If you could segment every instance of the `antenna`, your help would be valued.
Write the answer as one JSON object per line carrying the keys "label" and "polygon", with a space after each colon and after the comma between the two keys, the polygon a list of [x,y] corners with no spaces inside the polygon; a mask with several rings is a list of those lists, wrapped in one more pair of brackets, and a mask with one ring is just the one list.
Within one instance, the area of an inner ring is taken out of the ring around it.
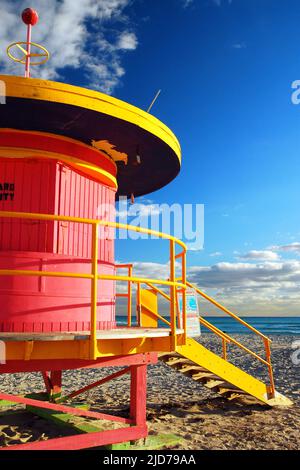
{"label": "antenna", "polygon": [[151,103],[148,109],[147,110],[147,111],[149,114],[151,110],[156,101],[161,93],[161,91],[163,90],[159,89]]}

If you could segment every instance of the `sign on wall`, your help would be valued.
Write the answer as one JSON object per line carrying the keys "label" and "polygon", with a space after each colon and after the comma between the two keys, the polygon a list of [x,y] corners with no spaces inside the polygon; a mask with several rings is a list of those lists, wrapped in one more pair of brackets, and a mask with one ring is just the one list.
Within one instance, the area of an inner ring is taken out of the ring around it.
{"label": "sign on wall", "polygon": [[[197,337],[201,335],[201,332],[199,318],[199,309],[198,304],[197,295],[194,289],[190,288],[186,290],[186,315],[187,337]],[[179,294],[179,307],[182,319],[182,294]]]}

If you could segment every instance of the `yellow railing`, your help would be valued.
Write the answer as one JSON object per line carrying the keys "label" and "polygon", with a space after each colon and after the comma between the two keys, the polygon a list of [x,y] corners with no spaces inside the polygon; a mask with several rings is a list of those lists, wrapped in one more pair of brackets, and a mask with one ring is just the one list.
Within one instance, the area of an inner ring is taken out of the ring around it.
{"label": "yellow railing", "polygon": [[272,364],[271,359],[271,347],[270,349],[271,339],[249,324],[225,307],[202,291],[194,285],[187,281],[186,285],[194,290],[203,298],[241,324],[255,334],[263,339],[266,357],[265,359],[260,356],[245,346],[235,339],[220,330],[202,317],[199,318],[200,323],[222,339],[223,358],[227,361],[227,346],[230,342],[254,357],[268,368],[269,382],[270,380],[269,392],[270,396],[274,396],[275,388]]}
{"label": "yellow railing", "polygon": [[[243,320],[235,314],[206,294],[185,279],[186,286],[195,290],[195,292],[210,302],[254,333],[262,338],[264,342],[266,355],[266,359],[263,358],[256,353],[245,346],[233,337],[222,331],[207,320],[200,316],[199,318],[199,322],[222,340],[222,356],[224,360],[228,361],[227,347],[229,344],[233,344],[252,356],[267,367],[270,383],[268,392],[270,397],[274,396],[275,389],[271,359],[271,351],[270,347],[271,339],[266,336],[258,330]],[[172,297],[162,290],[150,282],[144,282],[147,286],[161,296],[170,303],[172,302]],[[177,293],[183,293],[185,297],[185,289],[176,287],[174,307],[177,310],[177,324],[180,324]],[[140,324],[139,320],[139,316],[141,308],[140,291],[140,282],[137,287],[137,314],[138,324]],[[151,311],[151,314],[169,326],[172,324],[169,321],[157,313]],[[186,320],[185,309],[184,307],[182,314],[184,318],[184,325],[186,326]],[[132,269],[132,265],[120,265],[121,268],[127,267]],[[127,294],[119,294],[120,296],[128,297],[129,289]],[[183,278],[176,278],[177,281],[181,281],[183,285]],[[186,327],[185,326],[184,333],[186,337],[187,332]],[[175,259],[180,257],[181,254],[175,256]],[[182,265],[183,271],[185,270],[185,266]],[[175,312],[172,311],[173,315],[176,316]]]}
{"label": "yellow railing", "polygon": [[[127,282],[127,292],[123,294],[117,292],[118,297],[127,297],[127,321],[129,328],[132,324],[132,284],[136,284],[137,288],[138,324],[139,324],[139,313],[141,304],[140,293],[142,284],[146,285],[168,300],[170,305],[170,319],[168,320],[159,315],[158,316],[170,329],[171,344],[172,350],[176,350],[177,338],[177,326],[183,330],[184,342],[187,334],[186,325],[186,290],[187,286],[192,288],[202,297],[230,316],[263,339],[266,353],[266,360],[248,348],[201,317],[199,321],[222,339],[223,351],[223,358],[227,361],[227,345],[232,343],[251,355],[268,367],[270,382],[269,392],[272,397],[275,390],[271,358],[270,339],[192,284],[186,281],[186,245],[181,241],[169,235],[149,229],[108,221],[55,215],[0,211],[0,218],[7,218],[70,222],[91,225],[92,229],[91,273],[78,273],[4,269],[0,269],[0,275],[10,276],[17,275],[24,276],[57,277],[91,279],[90,353],[90,359],[96,359],[98,354],[97,345],[97,315],[98,279]],[[99,239],[99,226],[109,227],[117,229],[138,232],[154,236],[162,239],[169,240],[169,253],[170,273],[169,280],[134,277],[132,264],[115,265],[117,269],[127,269],[127,275],[109,275],[99,274],[99,259],[98,255]],[[181,277],[177,278],[175,274],[175,266],[176,260],[181,260]],[[177,293],[182,293],[182,314],[180,315],[178,303]],[[170,289],[169,295],[157,286],[159,285]],[[182,248],[181,252],[176,254],[176,244]]]}
{"label": "yellow railing", "polygon": [[[159,294],[169,301],[172,300],[170,296],[150,282],[137,282],[136,303],[136,320],[137,326],[141,326],[141,299],[140,301],[141,294],[140,290],[141,288],[141,284],[144,284],[152,290]],[[123,298],[127,299],[127,326],[130,327],[132,326],[132,294],[133,292],[132,285],[134,282],[128,280],[127,287],[127,292],[116,292],[116,298]],[[127,277],[132,277],[133,267],[132,263],[125,264],[116,264],[115,266],[116,270],[122,270],[127,269]],[[156,312],[151,312],[153,316],[154,316],[170,327],[171,327],[171,322],[170,322]]]}
{"label": "yellow railing", "polygon": [[[127,282],[128,290],[127,296],[128,298],[128,324],[131,325],[131,283],[136,283],[139,293],[141,284],[147,284],[167,286],[170,290],[170,328],[171,344],[176,347],[177,326],[176,309],[176,289],[180,289],[183,293],[184,300],[186,287],[185,281],[180,282],[176,280],[175,273],[175,260],[179,257],[182,259],[184,266],[182,266],[182,279],[185,279],[186,253],[187,249],[185,244],[181,241],[170,235],[149,229],[108,221],[46,214],[42,214],[18,212],[0,211],[0,217],[4,218],[25,219],[47,221],[59,221],[86,224],[92,226],[92,239],[91,270],[91,274],[83,273],[57,272],[7,269],[0,269],[0,276],[12,276],[16,275],[25,276],[79,278],[91,280],[90,352],[90,359],[96,359],[98,354],[97,347],[97,310],[98,288],[98,280],[103,280],[122,281]],[[137,232],[150,235],[162,239],[169,240],[170,248],[169,258],[170,266],[170,275],[168,280],[132,277],[132,266],[128,265],[122,265],[128,268],[128,275],[124,276],[99,274],[98,270],[99,256],[98,258],[99,235],[99,226],[109,227],[122,230]],[[182,251],[177,255],[175,249],[176,245],[181,247]],[[186,332],[186,324],[184,319],[182,327]]]}
{"label": "yellow railing", "polygon": [[[132,284],[129,280],[127,283],[127,291],[126,293],[122,293],[116,292],[116,297],[122,297],[127,299],[127,326],[131,328],[132,322]],[[133,266],[132,262],[127,264],[116,264],[115,266],[116,270],[119,269],[127,269],[127,275],[128,277],[132,277]]]}

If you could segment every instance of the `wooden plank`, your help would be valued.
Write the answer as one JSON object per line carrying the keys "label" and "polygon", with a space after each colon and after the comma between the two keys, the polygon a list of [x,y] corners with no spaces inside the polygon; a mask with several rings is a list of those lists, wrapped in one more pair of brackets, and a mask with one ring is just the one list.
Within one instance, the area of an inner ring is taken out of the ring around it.
{"label": "wooden plank", "polygon": [[0,340],[6,342],[15,341],[19,342],[26,341],[71,341],[75,340],[84,339],[84,340],[88,339],[89,335],[88,333],[76,333],[78,334],[70,333],[12,333],[6,333],[0,332]]}
{"label": "wooden plank", "polygon": [[201,367],[194,364],[192,365],[183,366],[181,369],[178,370],[182,373],[185,373],[191,371],[196,371],[200,373],[201,372],[205,373],[210,372]]}
{"label": "wooden plank", "polygon": [[177,364],[187,364],[189,365],[194,363],[188,359],[182,358],[182,357],[180,358],[175,358],[168,361],[167,364],[171,366],[171,367]]}
{"label": "wooden plank", "polygon": [[218,393],[222,395],[228,393],[237,393],[241,395],[248,395],[247,392],[245,392],[239,389],[235,388],[231,388],[223,387],[223,386],[219,388]]}
{"label": "wooden plank", "polygon": [[237,399],[241,398],[242,394],[243,393],[232,393],[231,395],[227,397],[227,400],[231,401]]}
{"label": "wooden plank", "polygon": [[225,383],[223,382],[225,381],[219,380],[210,380],[204,384],[205,387],[211,389],[212,389]]}
{"label": "wooden plank", "polygon": [[209,379],[219,379],[219,377],[211,373],[207,372],[199,372],[201,373],[194,374],[192,375],[192,379],[198,381],[196,380]]}
{"label": "wooden plank", "polygon": [[[34,407],[52,410],[59,412],[69,413],[75,416],[81,416],[99,419],[104,419],[109,421],[113,421],[126,424],[133,424],[131,419],[124,418],[119,416],[109,415],[92,411],[88,411],[67,406],[55,403],[46,402],[42,401],[19,396],[10,395],[8,394],[0,393],[0,399],[9,400],[14,401],[12,402],[23,404]],[[146,365],[141,367],[147,367]],[[132,366],[135,367],[140,367],[138,366]]]}
{"label": "wooden plank", "polygon": [[[88,422],[87,420],[81,419],[77,417],[75,419],[74,415],[66,413],[58,412],[52,410],[48,410],[30,406],[26,406],[26,409],[30,412],[36,415],[54,423],[59,426],[65,427],[69,427],[77,433],[84,433],[99,432],[102,427],[93,425],[93,422]],[[77,407],[83,409],[88,409],[88,405],[81,405]],[[97,421],[97,423],[101,423],[101,421]]]}
{"label": "wooden plank", "polygon": [[[54,333],[7,333],[0,332],[0,341],[8,342],[9,341],[68,341],[87,340],[90,336],[89,332],[76,332]],[[144,328],[134,327],[132,328],[120,328],[109,330],[98,330],[97,335],[97,339],[107,340],[114,339],[145,338],[166,337],[170,336],[170,328]],[[184,330],[177,329],[176,334],[182,334]]]}
{"label": "wooden plank", "polygon": [[79,450],[93,447],[106,446],[106,445],[140,439],[146,437],[148,433],[146,426],[133,426],[114,430],[95,432],[64,437],[55,438],[44,441],[37,441],[24,444],[19,444],[6,447],[1,449],[2,451],[23,450]]}

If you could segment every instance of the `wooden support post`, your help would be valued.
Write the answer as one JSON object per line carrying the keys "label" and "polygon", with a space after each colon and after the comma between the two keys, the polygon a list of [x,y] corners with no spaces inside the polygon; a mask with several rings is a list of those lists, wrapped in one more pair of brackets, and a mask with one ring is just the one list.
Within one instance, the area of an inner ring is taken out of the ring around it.
{"label": "wooden support post", "polygon": [[146,406],[147,384],[147,365],[136,365],[131,367],[131,384],[130,407],[130,418],[134,421],[137,426],[141,426],[146,427]]}
{"label": "wooden support post", "polygon": [[56,371],[51,371],[50,376],[50,378],[52,386],[52,395],[53,397],[57,397],[61,395],[62,387],[62,371],[60,370]]}
{"label": "wooden support post", "polygon": [[50,378],[49,373],[48,371],[42,371],[42,374],[46,389],[47,394],[50,396],[51,394],[51,382]]}
{"label": "wooden support post", "polygon": [[50,398],[54,398],[54,399],[61,396],[62,378],[62,371],[60,370],[56,370],[54,371],[43,371],[42,373],[47,392]]}

